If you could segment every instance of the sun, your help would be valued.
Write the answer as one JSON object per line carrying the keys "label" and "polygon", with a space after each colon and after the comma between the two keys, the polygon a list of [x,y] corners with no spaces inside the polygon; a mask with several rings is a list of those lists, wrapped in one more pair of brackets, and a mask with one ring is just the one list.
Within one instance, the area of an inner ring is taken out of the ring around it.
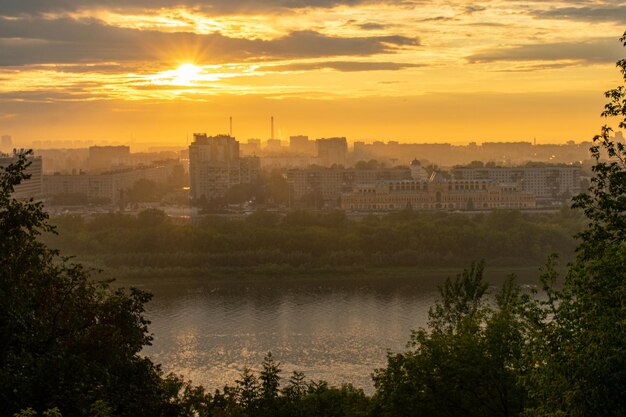
{"label": "sun", "polygon": [[192,85],[199,77],[203,69],[191,63],[186,63],[181,65],[177,69],[173,71],[173,78],[172,83],[178,85]]}

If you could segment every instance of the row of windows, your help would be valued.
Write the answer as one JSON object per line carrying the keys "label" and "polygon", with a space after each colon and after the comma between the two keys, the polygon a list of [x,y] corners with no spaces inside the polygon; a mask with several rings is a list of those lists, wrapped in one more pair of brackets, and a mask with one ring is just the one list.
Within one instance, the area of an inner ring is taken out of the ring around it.
{"label": "row of windows", "polygon": [[[421,204],[409,205],[387,204],[350,204],[349,208],[353,210],[388,210],[401,209],[405,207],[411,207],[417,209],[468,209],[467,205],[450,203],[448,204],[443,204],[437,203],[435,204]],[[489,208],[531,208],[535,206],[533,205],[522,203],[500,204],[484,203],[477,208],[491,209]]]}

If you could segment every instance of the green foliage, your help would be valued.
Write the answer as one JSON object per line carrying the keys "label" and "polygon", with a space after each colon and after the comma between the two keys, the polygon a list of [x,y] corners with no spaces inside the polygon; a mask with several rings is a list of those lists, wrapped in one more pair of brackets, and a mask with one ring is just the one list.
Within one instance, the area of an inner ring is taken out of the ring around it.
{"label": "green foliage", "polygon": [[[600,134],[594,137],[594,145],[590,150],[595,163],[592,169],[595,174],[591,181],[589,192],[576,197],[574,207],[583,209],[586,217],[589,221],[588,226],[580,235],[582,241],[579,250],[583,256],[593,256],[596,252],[601,252],[604,246],[626,241],[626,144],[612,141],[611,134],[613,130],[609,125],[603,125]],[[606,118],[613,117],[621,118],[618,123],[618,128],[626,128],[626,86],[622,85],[608,91],[604,94],[610,101],[606,105],[602,116]],[[626,83],[626,58],[617,63]],[[626,36],[620,39],[626,47]],[[608,160],[601,160],[604,155]]]}
{"label": "green foliage", "polygon": [[147,179],[140,179],[133,184],[133,186],[126,190],[124,194],[126,202],[131,203],[137,203],[160,202],[166,200],[176,200],[176,193],[180,191],[188,182],[188,175],[186,175],[182,165],[177,165],[172,167],[172,171],[165,182],[157,182]]}
{"label": "green foliage", "polygon": [[415,331],[409,344],[410,350],[403,353],[389,354],[387,367],[376,371],[373,377],[376,389],[375,401],[379,416],[510,416],[520,414],[526,393],[517,386],[516,368],[521,355],[520,343],[523,337],[521,324],[523,320],[518,308],[523,302],[518,288],[511,278],[498,294],[495,308],[490,306],[486,297],[487,286],[483,279],[483,264],[479,263],[466,270],[454,280],[448,280],[440,290],[440,299],[429,312],[429,328]]}
{"label": "green foliage", "polygon": [[[37,417],[38,413],[31,408],[27,408],[17,413],[13,414],[13,417]],[[55,407],[51,409],[46,410],[42,413],[42,417],[63,417],[59,409]],[[98,415],[93,417],[99,417]]]}
{"label": "green foliage", "polygon": [[210,416],[273,417],[364,417],[370,415],[370,399],[360,390],[348,385],[337,388],[328,386],[325,382],[312,382],[306,381],[302,373],[294,372],[285,387],[281,389],[281,369],[269,353],[264,360],[261,371],[258,376],[249,369],[245,369],[236,383],[235,387],[226,386],[222,391],[218,391],[212,396],[208,397],[208,402],[199,414]]}
{"label": "green foliage", "polygon": [[89,221],[72,216],[53,219],[60,232],[59,236],[45,237],[49,244],[71,254],[100,258],[106,268],[174,268],[204,271],[223,268],[256,269],[277,266],[285,270],[333,270],[400,267],[461,267],[476,259],[486,259],[492,266],[540,265],[549,252],[557,252],[567,259],[574,257],[575,242],[571,235],[580,232],[583,222],[581,214],[566,210],[551,214],[525,214],[513,211],[499,211],[471,216],[452,213],[426,213],[407,209],[381,218],[373,216],[362,220],[350,220],[340,211],[323,212],[293,211],[283,215],[270,211],[259,210],[242,219],[231,219],[209,216],[196,225],[170,224],[162,212],[152,210],[142,213],[136,218],[129,215],[115,214],[100,215]]}
{"label": "green foliage", "polygon": [[159,367],[140,355],[140,350],[152,340],[147,330],[148,322],[143,315],[145,305],[151,295],[138,290],[112,290],[107,282],[94,282],[89,279],[90,271],[51,250],[39,240],[42,233],[54,232],[40,202],[18,201],[10,197],[14,187],[27,177],[23,172],[28,164],[25,154],[15,163],[0,171],[0,290],[0,402],[3,412],[11,414],[28,407],[38,410],[59,408],[66,417],[87,416],[93,410],[105,411],[105,401],[118,417],[159,416],[164,409]]}
{"label": "green foliage", "polygon": [[[613,142],[610,137],[611,128],[604,125],[601,134],[595,137],[591,152],[596,161],[593,170],[595,174],[588,192],[576,197],[574,206],[583,209],[588,221],[587,227],[579,236],[581,240],[576,261],[570,265],[562,290],[554,290],[553,282],[559,277],[550,264],[544,272],[544,289],[548,295],[546,302],[537,302],[532,308],[536,324],[526,351],[528,372],[522,380],[529,391],[531,401],[525,415],[532,416],[621,416],[626,415],[626,321],[626,191],[626,155],[624,144]],[[610,102],[605,106],[604,117],[620,117],[619,128],[626,128],[626,89],[622,86],[605,93]],[[626,83],[626,59],[617,62]],[[626,45],[626,34],[621,40]]]}
{"label": "green foliage", "polygon": [[28,409],[24,409],[19,412],[14,414],[13,416],[16,417],[37,417],[37,412],[31,408],[26,408]]}

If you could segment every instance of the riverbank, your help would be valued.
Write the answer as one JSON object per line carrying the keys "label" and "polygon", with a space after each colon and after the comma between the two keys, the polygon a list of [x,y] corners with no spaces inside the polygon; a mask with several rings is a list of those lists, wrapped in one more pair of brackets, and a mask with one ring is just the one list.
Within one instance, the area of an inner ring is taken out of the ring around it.
{"label": "riverbank", "polygon": [[[447,278],[455,276],[462,271],[464,267],[428,267],[366,268],[362,267],[324,268],[291,268],[280,265],[274,265],[261,268],[104,268],[95,276],[99,279],[114,279],[124,285],[143,285],[147,283],[164,285],[180,283],[213,283],[218,284],[318,282],[325,283],[368,283],[419,282],[424,280],[442,282]],[[499,284],[512,274],[527,283],[539,282],[540,265],[522,266],[499,266],[491,267],[487,265],[485,275],[488,281],[495,285]]]}

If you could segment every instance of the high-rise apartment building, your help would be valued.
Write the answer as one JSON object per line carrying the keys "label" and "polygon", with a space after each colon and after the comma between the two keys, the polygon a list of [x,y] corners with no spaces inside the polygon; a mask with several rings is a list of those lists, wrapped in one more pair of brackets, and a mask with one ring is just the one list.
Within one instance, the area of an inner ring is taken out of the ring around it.
{"label": "high-rise apartment building", "polygon": [[345,137],[335,137],[337,138],[316,139],[317,156],[320,163],[325,166],[340,165],[346,165],[347,147],[347,141]]}
{"label": "high-rise apartment building", "polygon": [[289,149],[293,154],[304,155],[313,155],[315,151],[315,142],[310,140],[308,136],[300,135],[295,136],[291,136],[289,143]]}
{"label": "high-rise apartment building", "polygon": [[252,138],[248,139],[247,143],[240,143],[240,154],[245,155],[257,155],[261,153],[261,140]]}
{"label": "high-rise apartment building", "polygon": [[194,134],[194,141],[189,148],[189,166],[191,193],[191,198],[195,201],[204,200],[209,201],[222,198],[229,189],[235,185],[253,182],[258,178],[260,167],[260,162],[258,157],[241,158],[239,154],[239,142],[233,137],[226,135],[221,135],[209,137],[205,134]]}

